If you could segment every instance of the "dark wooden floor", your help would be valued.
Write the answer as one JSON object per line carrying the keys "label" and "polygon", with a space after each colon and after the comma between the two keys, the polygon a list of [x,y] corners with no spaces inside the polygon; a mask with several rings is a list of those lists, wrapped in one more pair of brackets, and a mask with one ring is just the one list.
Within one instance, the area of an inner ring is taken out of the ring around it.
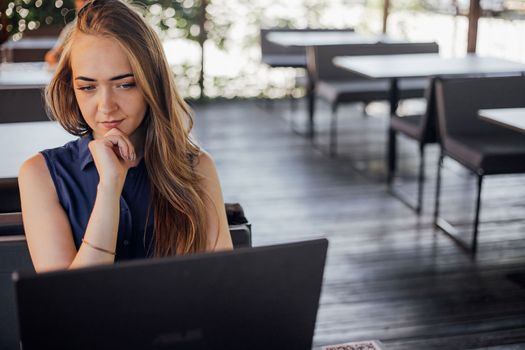
{"label": "dark wooden floor", "polygon": [[[381,105],[372,106],[373,116],[364,117],[359,106],[340,110],[340,156],[334,159],[326,156],[328,113],[325,107],[320,108],[318,149],[302,137],[289,131],[290,105],[285,101],[279,101],[269,108],[262,102],[227,102],[196,106],[196,137],[215,159],[220,173],[225,200],[241,202],[253,227],[254,246],[322,237],[329,238],[330,246],[314,342],[315,346],[368,339],[381,339],[388,349],[525,349],[525,176],[490,176],[484,185],[478,255],[473,260],[450,240],[432,227],[432,217],[437,149],[432,147],[428,159],[424,213],[419,217],[386,192],[384,182],[384,155],[386,131],[385,107]],[[457,224],[472,221],[476,180],[459,166],[449,160],[444,171],[443,215]],[[406,140],[400,140],[402,187],[409,193],[415,194],[416,145]],[[298,129],[304,124],[304,108],[300,106],[295,115]]]}

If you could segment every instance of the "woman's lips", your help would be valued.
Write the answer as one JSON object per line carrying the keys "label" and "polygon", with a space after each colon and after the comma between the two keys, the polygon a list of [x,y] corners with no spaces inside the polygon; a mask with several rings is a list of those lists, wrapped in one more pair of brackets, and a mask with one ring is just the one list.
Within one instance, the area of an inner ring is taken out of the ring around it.
{"label": "woman's lips", "polygon": [[117,128],[119,125],[123,120],[115,120],[113,121],[109,121],[101,122],[101,123],[104,128],[109,129]]}

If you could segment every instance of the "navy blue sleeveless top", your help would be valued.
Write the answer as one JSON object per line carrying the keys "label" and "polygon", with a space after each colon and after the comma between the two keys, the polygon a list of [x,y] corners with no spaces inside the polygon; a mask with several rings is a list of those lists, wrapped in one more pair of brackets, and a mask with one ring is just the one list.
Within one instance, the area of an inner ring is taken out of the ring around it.
{"label": "navy blue sleeveless top", "polygon": [[[95,202],[99,177],[91,154],[88,148],[88,143],[93,139],[91,133],[57,148],[41,151],[44,157],[52,179],[61,205],[67,214],[71,227],[76,248],[79,249]],[[120,200],[120,217],[115,260],[124,260],[149,257],[153,256],[153,208],[150,208],[150,183],[143,158],[137,167],[129,168]]]}

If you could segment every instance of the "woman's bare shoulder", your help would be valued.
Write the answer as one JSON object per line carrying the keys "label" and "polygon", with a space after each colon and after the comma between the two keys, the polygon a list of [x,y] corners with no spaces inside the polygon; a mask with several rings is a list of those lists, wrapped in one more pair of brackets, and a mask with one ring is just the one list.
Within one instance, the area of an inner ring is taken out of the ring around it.
{"label": "woman's bare shoulder", "polygon": [[45,176],[48,172],[47,166],[44,157],[41,153],[37,153],[37,154],[25,160],[21,167],[19,171],[19,177],[34,176]]}
{"label": "woman's bare shoulder", "polygon": [[45,185],[47,187],[52,186],[52,180],[44,157],[40,152],[25,161],[20,168],[18,178],[19,184],[23,186],[31,184],[41,186]]}
{"label": "woman's bare shoulder", "polygon": [[21,168],[29,171],[34,170],[38,170],[47,169],[46,163],[44,157],[41,153],[38,153],[24,161]]}

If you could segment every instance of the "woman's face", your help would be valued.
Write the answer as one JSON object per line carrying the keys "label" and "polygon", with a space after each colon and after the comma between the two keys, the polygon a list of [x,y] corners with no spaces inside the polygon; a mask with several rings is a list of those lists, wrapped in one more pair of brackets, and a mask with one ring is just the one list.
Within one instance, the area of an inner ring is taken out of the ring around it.
{"label": "woman's face", "polygon": [[94,138],[100,138],[113,128],[117,128],[126,135],[132,136],[143,121],[147,108],[146,102],[142,92],[136,83],[130,63],[124,51],[115,39],[97,36],[76,33],[72,43],[71,62],[73,85],[76,99],[85,120],[93,132]]}

